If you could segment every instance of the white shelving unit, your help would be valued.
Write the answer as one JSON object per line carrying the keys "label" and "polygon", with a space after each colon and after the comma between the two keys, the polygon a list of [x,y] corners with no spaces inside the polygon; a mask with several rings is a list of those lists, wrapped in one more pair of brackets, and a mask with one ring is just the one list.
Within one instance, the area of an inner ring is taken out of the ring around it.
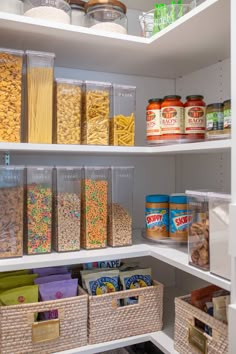
{"label": "white shelving unit", "polygon": [[[235,16],[236,8],[233,0],[207,0],[160,33],[149,39],[126,35],[103,33],[96,33],[89,29],[67,25],[53,24],[48,22],[0,12],[0,47],[56,52],[56,76],[72,78],[90,79],[137,85],[137,110],[136,133],[137,147],[78,146],[0,143],[0,152],[10,154],[12,164],[52,164],[95,164],[134,165],[136,169],[134,223],[136,229],[143,228],[144,199],[146,194],[182,192],[186,189],[209,188],[230,192],[231,181],[235,180],[235,147],[236,135],[234,131],[232,140],[224,140],[166,146],[145,146],[145,108],[148,98],[177,93],[183,94],[203,92],[207,103],[222,101],[230,97],[230,81],[234,82],[232,96],[234,97],[235,83],[230,77],[230,4]],[[233,289],[232,303],[236,303],[236,286],[235,281],[236,263],[233,259],[233,267],[232,280],[228,281],[189,265],[186,247],[167,246],[151,243],[140,237],[140,232],[134,232],[134,246],[90,251],[83,250],[70,253],[53,253],[49,255],[25,256],[21,258],[0,260],[0,271],[60,265],[70,265],[102,260],[138,258],[152,265],[158,279],[171,287],[165,293],[164,327],[163,331],[70,350],[57,354],[90,354],[147,341],[151,341],[166,354],[176,354],[173,343],[174,309],[174,297],[186,293],[200,281],[212,283],[228,290]],[[230,314],[230,354],[236,354],[236,345],[234,334],[236,312],[235,305],[231,305]],[[235,47],[234,24],[231,29],[232,47],[232,60],[235,64]],[[235,245],[235,237],[232,231],[231,244]],[[233,205],[231,221],[236,219]],[[236,203],[235,186],[233,190],[233,202]],[[232,112],[236,112],[234,100]],[[230,159],[232,155],[232,162],[232,178]],[[231,250],[234,258],[236,252]]]}

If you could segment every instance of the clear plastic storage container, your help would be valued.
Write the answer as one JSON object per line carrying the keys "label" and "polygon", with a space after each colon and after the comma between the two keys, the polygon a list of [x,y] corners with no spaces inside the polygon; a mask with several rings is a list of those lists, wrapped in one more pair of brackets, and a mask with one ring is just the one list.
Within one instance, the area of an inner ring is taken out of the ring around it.
{"label": "clear plastic storage container", "polygon": [[76,251],[80,250],[80,236],[81,214],[81,168],[75,167],[59,167],[54,170],[55,187],[54,200],[55,221],[54,230],[54,248],[57,252]]}
{"label": "clear plastic storage container", "polygon": [[54,64],[55,54],[51,53],[47,53],[30,51],[26,51],[27,59],[27,116],[26,129],[27,135],[26,140],[30,143],[43,143],[48,144],[52,143],[53,106],[53,91],[54,69]]}
{"label": "clear plastic storage container", "polygon": [[109,177],[108,175],[109,169],[104,167],[87,167],[83,170],[82,191],[82,223],[81,246],[86,249],[106,248],[107,244],[107,230],[108,208],[108,183]]}
{"label": "clear plastic storage container", "polygon": [[230,257],[228,253],[229,247],[229,236],[230,232],[229,225],[229,208],[231,201],[231,196],[227,194],[210,193],[208,194],[209,202],[209,218],[210,240],[210,269],[211,273],[229,280],[231,279],[231,261]]}
{"label": "clear plastic storage container", "polygon": [[108,83],[87,81],[84,83],[83,96],[83,104],[82,127],[82,143],[89,145],[109,145],[109,119],[112,115],[111,92],[112,85]]}
{"label": "clear plastic storage container", "polygon": [[111,183],[109,188],[110,192],[109,201],[111,201],[111,205],[109,206],[108,241],[108,245],[114,247],[123,246],[127,246],[132,244],[132,225],[133,203],[133,196],[134,174],[134,167],[112,167],[110,170],[110,179]]}
{"label": "clear plastic storage container", "polygon": [[0,258],[19,257],[23,255],[23,221],[24,199],[24,168],[19,166],[15,167],[8,167],[0,166],[0,211],[1,215],[0,222]]}
{"label": "clear plastic storage container", "polygon": [[0,3],[0,12],[4,12],[20,15],[24,14],[23,13],[23,0],[1,0]]}
{"label": "clear plastic storage container", "polygon": [[23,86],[22,81],[23,73],[22,75],[23,65],[23,51],[12,50],[3,48],[0,48],[0,112],[1,110],[0,119],[0,142],[21,142],[22,126],[22,102]]}
{"label": "clear plastic storage container", "polygon": [[124,34],[127,34],[128,26],[128,22],[126,14],[127,9],[125,5],[121,2],[117,0],[90,0],[85,4],[86,16],[86,22],[87,26],[97,31],[102,30],[102,31],[113,32]]}
{"label": "clear plastic storage container", "polygon": [[110,121],[110,145],[127,146],[134,146],[135,136],[135,126],[136,104],[136,87],[131,86],[113,85],[113,117]]}
{"label": "clear plastic storage container", "polygon": [[52,230],[52,167],[27,167],[27,179],[26,202],[26,228],[24,244],[25,253],[31,255],[49,253],[51,252]]}
{"label": "clear plastic storage container", "polygon": [[28,17],[37,18],[54,22],[69,24],[71,23],[71,9],[69,5],[66,1],[60,0],[24,0],[24,15]]}
{"label": "clear plastic storage container", "polygon": [[69,2],[71,9],[71,24],[74,25],[80,26],[84,26],[86,25],[85,16],[85,6],[86,2],[81,0],[71,0],[67,1]]}
{"label": "clear plastic storage container", "polygon": [[56,135],[53,139],[55,143],[60,144],[81,144],[81,125],[82,93],[82,83],[81,81],[62,79],[56,79],[55,86],[55,125],[54,134]]}
{"label": "clear plastic storage container", "polygon": [[189,231],[188,236],[189,263],[190,264],[197,267],[207,271],[210,267],[210,255],[209,232],[209,217],[208,196],[208,192],[198,191],[186,191],[188,202]]}

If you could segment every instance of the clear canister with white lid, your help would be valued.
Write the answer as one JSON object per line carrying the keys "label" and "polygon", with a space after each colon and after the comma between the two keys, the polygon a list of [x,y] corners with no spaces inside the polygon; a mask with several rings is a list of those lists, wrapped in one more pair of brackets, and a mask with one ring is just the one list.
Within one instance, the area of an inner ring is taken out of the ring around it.
{"label": "clear canister with white lid", "polygon": [[24,0],[24,16],[55,22],[59,23],[70,24],[71,22],[71,10],[70,6],[67,1],[61,0]]}
{"label": "clear canister with white lid", "polygon": [[95,30],[102,31],[122,33],[123,34],[127,34],[128,28],[128,22],[126,14],[127,9],[125,5],[121,2],[117,0],[89,0],[85,6],[86,16],[86,20],[87,26]]}

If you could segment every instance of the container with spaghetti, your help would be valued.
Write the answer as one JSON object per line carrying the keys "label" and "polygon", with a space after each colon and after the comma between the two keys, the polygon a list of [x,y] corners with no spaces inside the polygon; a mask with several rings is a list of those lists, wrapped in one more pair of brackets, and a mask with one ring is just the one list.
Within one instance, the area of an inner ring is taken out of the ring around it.
{"label": "container with spaghetti", "polygon": [[108,209],[108,174],[109,169],[105,167],[87,167],[83,170],[82,179],[82,211],[81,246],[86,249],[92,249],[105,248],[107,245],[107,231]]}
{"label": "container with spaghetti", "polygon": [[112,87],[111,83],[98,82],[86,81],[83,86],[83,92],[82,125],[82,144],[89,145],[109,145],[109,119],[112,115],[111,92]]}
{"label": "container with spaghetti", "polygon": [[52,143],[53,106],[53,90],[54,68],[54,64],[55,54],[51,53],[47,53],[30,51],[26,51],[27,59],[27,109],[26,132],[25,141],[31,143],[43,143],[48,144]]}
{"label": "container with spaghetti", "polygon": [[136,94],[136,87],[131,86],[119,85],[113,85],[113,112],[114,116],[110,121],[110,145],[123,146],[134,146],[135,134],[135,128]]}

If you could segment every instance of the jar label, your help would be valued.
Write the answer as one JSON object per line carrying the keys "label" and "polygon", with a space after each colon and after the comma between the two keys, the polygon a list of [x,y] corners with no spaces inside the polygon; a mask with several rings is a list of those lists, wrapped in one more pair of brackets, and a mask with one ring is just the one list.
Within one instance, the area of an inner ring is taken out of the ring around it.
{"label": "jar label", "polygon": [[207,113],[206,119],[207,121],[207,131],[212,131],[223,130],[224,128],[224,117],[223,112],[210,112],[212,113]]}
{"label": "jar label", "polygon": [[152,136],[160,136],[161,134],[161,110],[148,110],[146,113],[146,129],[147,137]]}
{"label": "jar label", "polygon": [[175,237],[181,239],[187,239],[188,229],[189,224],[191,221],[191,216],[189,215],[187,210],[179,210],[171,209],[170,212],[170,233],[172,237]]}
{"label": "jar label", "polygon": [[194,106],[190,107],[186,107],[185,110],[185,133],[188,134],[200,134],[205,133],[206,127],[205,129],[206,123],[206,108],[201,106]]}
{"label": "jar label", "polygon": [[231,129],[231,109],[225,109],[224,112],[224,129]]}
{"label": "jar label", "polygon": [[146,208],[146,229],[157,233],[164,233],[168,232],[169,228],[169,220],[168,209],[166,208]]}
{"label": "jar label", "polygon": [[184,134],[184,112],[183,107],[173,106],[169,107],[166,107],[162,108],[161,113],[161,130],[163,135],[174,134]]}

